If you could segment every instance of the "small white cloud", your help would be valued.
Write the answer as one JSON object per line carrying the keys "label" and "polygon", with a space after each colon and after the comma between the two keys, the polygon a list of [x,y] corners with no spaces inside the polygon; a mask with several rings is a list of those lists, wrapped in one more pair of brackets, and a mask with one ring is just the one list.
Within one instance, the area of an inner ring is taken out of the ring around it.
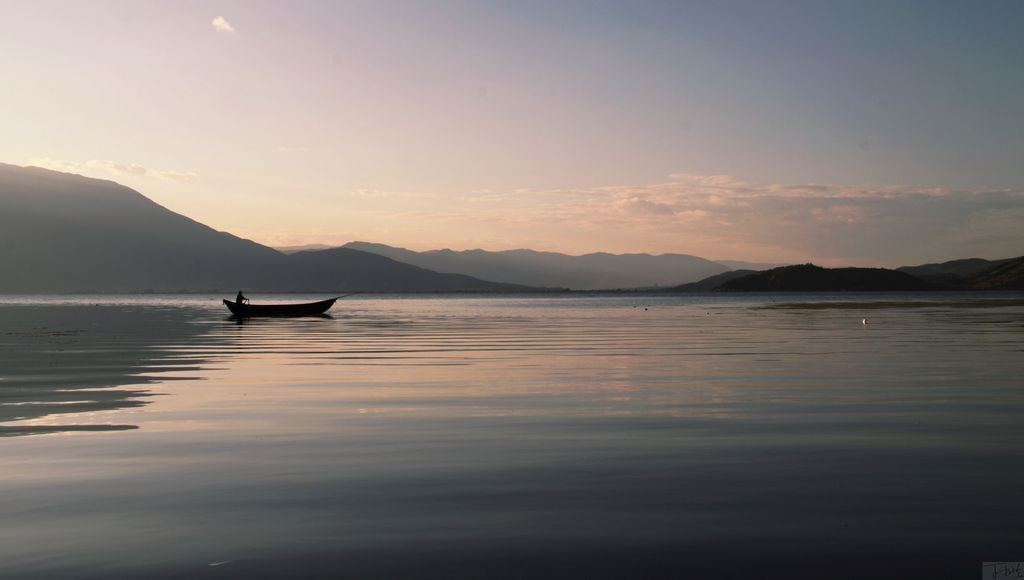
{"label": "small white cloud", "polygon": [[235,28],[222,16],[218,16],[213,19],[211,23],[214,29],[221,32],[235,32]]}

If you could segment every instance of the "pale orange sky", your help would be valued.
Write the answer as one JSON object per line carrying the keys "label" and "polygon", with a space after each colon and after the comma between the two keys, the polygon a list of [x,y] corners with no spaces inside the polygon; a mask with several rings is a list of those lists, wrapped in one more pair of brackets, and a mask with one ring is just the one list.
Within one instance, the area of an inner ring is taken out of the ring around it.
{"label": "pale orange sky", "polygon": [[521,248],[568,252],[680,252],[716,259],[895,265],[973,256],[1002,257],[1024,253],[1024,131],[1024,77],[1019,58],[1024,46],[1011,25],[1022,9],[1008,4],[981,16],[964,6],[936,14],[923,4],[847,3],[766,6],[757,2],[685,2],[666,5],[592,2],[487,4],[319,2],[105,2],[0,2],[0,67],[4,76],[0,161],[63,170],[118,181],[191,218],[268,245],[339,244],[359,239],[418,249]]}

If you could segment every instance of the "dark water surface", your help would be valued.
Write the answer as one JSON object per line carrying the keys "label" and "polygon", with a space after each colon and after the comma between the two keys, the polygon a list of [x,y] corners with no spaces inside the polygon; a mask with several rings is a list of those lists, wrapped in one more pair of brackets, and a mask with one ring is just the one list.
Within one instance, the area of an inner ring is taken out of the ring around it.
{"label": "dark water surface", "polygon": [[0,297],[0,578],[324,578],[978,578],[983,560],[1024,560],[1024,307],[1020,301],[968,306],[959,295],[928,295],[934,304],[899,305],[917,295],[789,297],[354,297],[338,303],[331,318],[229,320],[217,297]]}

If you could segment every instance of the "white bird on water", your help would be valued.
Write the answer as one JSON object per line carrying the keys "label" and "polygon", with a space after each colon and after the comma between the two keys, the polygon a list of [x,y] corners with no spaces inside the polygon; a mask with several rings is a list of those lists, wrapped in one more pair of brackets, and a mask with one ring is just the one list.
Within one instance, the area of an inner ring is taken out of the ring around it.
{"label": "white bird on water", "polygon": [[865,318],[861,320],[863,326],[868,324],[868,320]]}

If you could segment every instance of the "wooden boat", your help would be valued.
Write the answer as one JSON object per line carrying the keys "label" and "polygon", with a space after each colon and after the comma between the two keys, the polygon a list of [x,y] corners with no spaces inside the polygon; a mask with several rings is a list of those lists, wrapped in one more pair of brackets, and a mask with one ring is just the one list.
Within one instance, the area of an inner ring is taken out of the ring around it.
{"label": "wooden boat", "polygon": [[312,303],[290,304],[271,304],[263,305],[241,304],[225,299],[223,301],[226,307],[237,317],[274,316],[314,316],[323,314],[335,304],[337,297],[327,300]]}

